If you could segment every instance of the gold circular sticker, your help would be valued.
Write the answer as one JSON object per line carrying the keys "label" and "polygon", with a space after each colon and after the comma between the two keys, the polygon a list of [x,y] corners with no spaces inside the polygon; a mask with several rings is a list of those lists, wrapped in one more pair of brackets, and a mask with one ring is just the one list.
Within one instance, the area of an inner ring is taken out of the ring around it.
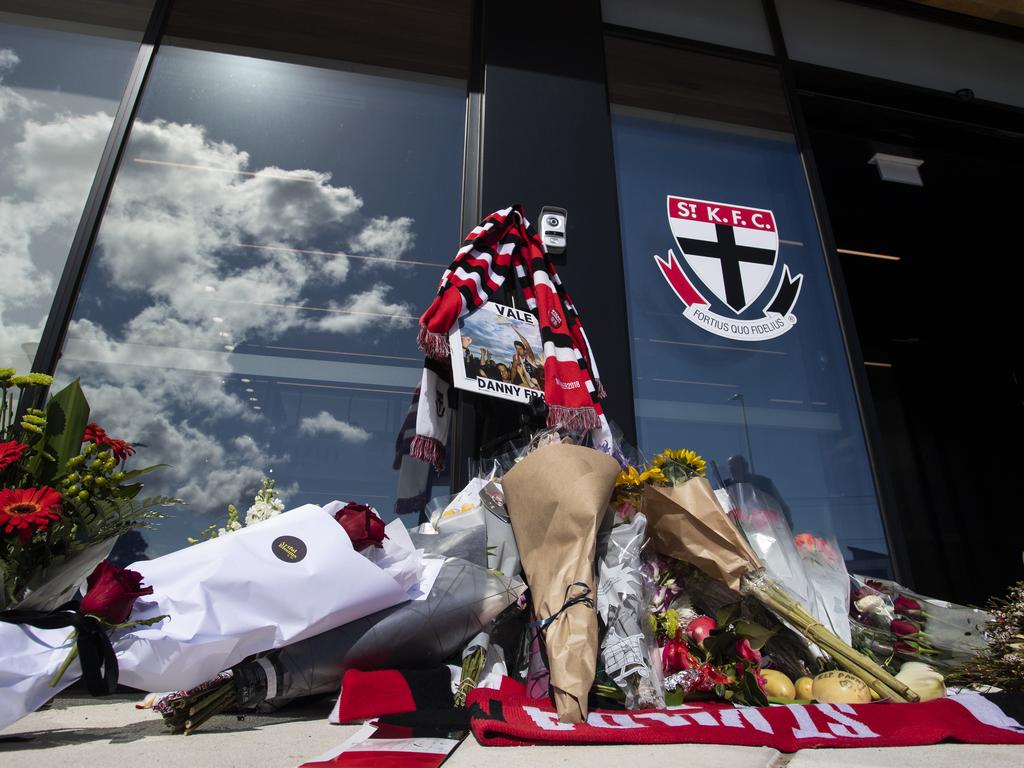
{"label": "gold circular sticker", "polygon": [[302,540],[294,536],[285,535],[275,539],[272,544],[272,552],[279,559],[288,563],[295,563],[304,559],[307,553],[307,547]]}

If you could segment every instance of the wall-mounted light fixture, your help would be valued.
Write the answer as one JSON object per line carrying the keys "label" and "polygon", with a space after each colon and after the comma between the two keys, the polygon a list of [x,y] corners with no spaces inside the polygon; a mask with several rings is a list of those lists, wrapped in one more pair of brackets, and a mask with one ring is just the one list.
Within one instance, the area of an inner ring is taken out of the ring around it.
{"label": "wall-mounted light fixture", "polygon": [[923,164],[923,160],[880,152],[876,152],[867,163],[877,166],[882,180],[887,181],[918,186],[923,186],[923,181],[921,177],[919,168]]}

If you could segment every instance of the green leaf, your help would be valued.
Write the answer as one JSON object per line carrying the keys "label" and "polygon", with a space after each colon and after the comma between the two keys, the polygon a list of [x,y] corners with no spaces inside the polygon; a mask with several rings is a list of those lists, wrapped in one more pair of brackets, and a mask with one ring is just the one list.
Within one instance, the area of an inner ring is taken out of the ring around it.
{"label": "green leaf", "polygon": [[744,673],[739,683],[740,699],[742,703],[755,706],[768,706],[769,702],[767,696],[758,684],[755,672],[749,668],[744,671]]}
{"label": "green leaf", "polygon": [[775,631],[767,629],[753,622],[745,620],[740,620],[735,623],[734,627],[738,636],[747,638],[752,648],[759,649],[775,634]]}
{"label": "green leaf", "polygon": [[[79,454],[86,425],[88,421],[90,408],[77,379],[49,399],[46,408],[46,425],[35,455],[29,465],[29,470],[35,477],[37,483],[48,484],[66,464],[69,459]],[[42,453],[50,453],[57,461],[49,461]]]}
{"label": "green leaf", "polygon": [[121,485],[112,490],[111,496],[118,498],[131,499],[136,497],[140,493],[144,486],[144,483],[133,483],[135,484]]}
{"label": "green leaf", "polygon": [[716,627],[704,641],[704,647],[708,654],[712,659],[723,660],[735,645],[736,638],[735,634],[724,629],[717,629]]}
{"label": "green leaf", "polygon": [[160,468],[170,467],[172,465],[161,463],[159,464],[155,464],[147,467],[126,472],[125,475],[125,480],[131,480]]}
{"label": "green leaf", "polygon": [[740,601],[722,606],[716,613],[716,623],[719,628],[725,628],[732,624],[740,618],[742,609]]}

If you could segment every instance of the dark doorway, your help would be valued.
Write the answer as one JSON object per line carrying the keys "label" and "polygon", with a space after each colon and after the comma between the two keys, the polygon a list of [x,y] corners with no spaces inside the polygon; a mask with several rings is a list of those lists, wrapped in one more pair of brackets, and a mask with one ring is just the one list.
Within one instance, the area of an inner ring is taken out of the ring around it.
{"label": "dark doorway", "polygon": [[[979,603],[1023,577],[1024,517],[1017,482],[1022,473],[1024,413],[1020,268],[1024,165],[1024,122],[1020,112],[967,102],[968,94],[946,96],[872,82],[870,89],[838,82],[827,96],[820,77],[802,97],[880,428],[881,450],[896,506],[894,517],[905,539],[910,579],[920,592],[961,602]],[[870,159],[878,151],[921,159],[922,187],[883,180]]]}

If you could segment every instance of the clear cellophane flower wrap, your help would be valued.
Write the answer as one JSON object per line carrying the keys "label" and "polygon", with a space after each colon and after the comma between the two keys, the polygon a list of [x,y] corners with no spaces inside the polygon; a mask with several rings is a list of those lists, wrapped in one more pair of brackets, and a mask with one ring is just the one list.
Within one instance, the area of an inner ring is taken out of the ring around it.
{"label": "clear cellophane flower wrap", "polygon": [[642,514],[636,514],[629,522],[617,525],[601,533],[598,539],[599,570],[598,575],[597,610],[604,626],[604,633],[601,643],[601,658],[605,672],[622,692],[628,709],[661,708],[665,705],[657,641],[649,623],[647,609],[653,590],[643,566],[642,550],[646,541],[646,520]]}
{"label": "clear cellophane flower wrap", "polygon": [[729,485],[727,489],[732,505],[729,514],[737,524],[768,574],[779,583],[812,614],[828,626],[827,618],[818,611],[813,587],[804,567],[804,562],[794,542],[793,535],[779,504],[772,494],[766,492],[751,483],[741,482]]}
{"label": "clear cellophane flower wrap", "polygon": [[851,575],[849,581],[851,590],[850,619],[855,644],[888,666],[897,667],[903,661],[922,661],[944,672],[948,672],[985,650],[988,645],[985,625],[994,618],[986,611],[924,596],[890,580]]}
{"label": "clear cellophane flower wrap", "polygon": [[503,477],[502,487],[530,591],[533,611],[543,630],[554,702],[562,722],[581,723],[587,716],[587,697],[594,680],[598,650],[598,628],[594,602],[596,595],[594,572],[596,533],[610,498],[619,465],[611,456],[579,445],[551,444],[532,452]]}
{"label": "clear cellophane flower wrap", "polygon": [[813,614],[827,619],[826,626],[830,626],[834,633],[848,644],[852,644],[849,614],[849,575],[837,541],[834,536],[826,536],[803,532],[793,538],[804,564],[804,568],[811,585],[817,607]]}
{"label": "clear cellophane flower wrap", "polygon": [[742,534],[729,516],[720,506],[708,481],[701,476],[674,486],[645,488],[645,510],[655,548],[658,552],[692,564],[711,577],[724,583],[734,591],[754,597],[791,626],[832,656],[841,666],[859,677],[883,698],[898,702],[916,701],[918,697],[883,668],[839,639],[816,619],[776,581],[769,576]]}

